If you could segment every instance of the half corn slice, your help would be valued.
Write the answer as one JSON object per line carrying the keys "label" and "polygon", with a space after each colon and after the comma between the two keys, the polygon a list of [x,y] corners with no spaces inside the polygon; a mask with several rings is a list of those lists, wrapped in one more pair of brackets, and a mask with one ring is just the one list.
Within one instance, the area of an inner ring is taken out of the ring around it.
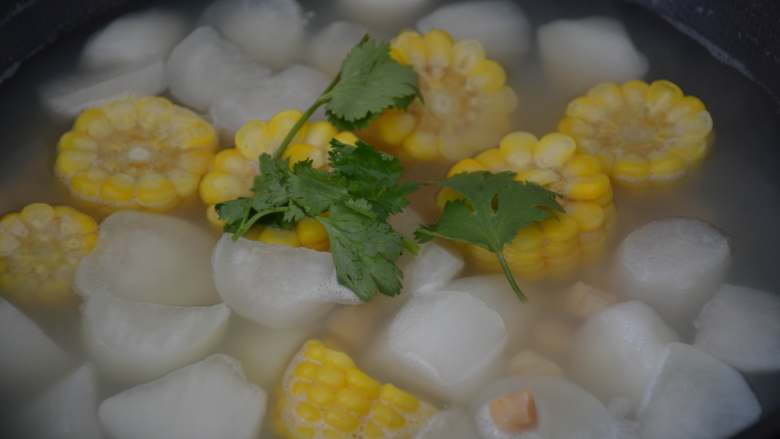
{"label": "half corn slice", "polygon": [[37,308],[54,307],[75,303],[76,297],[72,291],[72,277],[81,258],[90,252],[94,246],[97,238],[97,224],[92,218],[69,207],[61,206],[54,207],[41,203],[35,203],[27,206],[17,213],[10,213],[0,218],[0,293],[6,294],[13,301],[24,308]]}
{"label": "half corn slice", "polygon": [[274,413],[274,424],[278,434],[290,439],[332,439],[411,438],[437,411],[432,405],[390,384],[381,384],[358,369],[350,357],[342,352],[330,349],[317,339],[306,342],[298,354],[294,356],[284,376],[281,390]]}
{"label": "half corn slice", "polygon": [[[276,114],[268,121],[253,120],[248,122],[237,131],[235,138],[236,147],[220,151],[214,158],[207,173],[200,184],[200,197],[208,205],[207,217],[212,224],[222,228],[222,224],[215,209],[216,204],[244,196],[250,196],[254,180],[259,171],[258,158],[263,153],[273,154],[293,126],[303,114],[297,110],[287,110]],[[328,157],[331,139],[336,139],[348,144],[354,144],[357,139],[351,132],[340,132],[327,121],[306,122],[283,154],[291,166],[300,161],[311,160],[315,168],[323,169],[328,167]],[[314,219],[307,219],[297,224],[295,230],[283,230],[271,228],[255,228],[247,237],[269,243],[293,246],[303,246],[317,250],[327,250],[329,246],[327,235],[323,226]]]}
{"label": "half corn slice", "polygon": [[[600,161],[593,156],[577,151],[574,139],[561,133],[550,133],[539,139],[527,132],[514,132],[502,137],[499,147],[486,150],[474,157],[459,161],[449,170],[448,177],[463,172],[488,171],[492,172],[509,171],[515,172],[517,181],[531,181],[560,194],[559,202],[566,212],[537,224],[532,225],[519,231],[516,237],[504,250],[507,260],[513,271],[518,277],[533,280],[549,277],[564,277],[570,275],[585,261],[593,260],[603,252],[615,219],[615,212],[609,178],[603,173]],[[477,246],[467,245],[467,253],[479,268],[498,272],[501,268],[494,254]],[[438,203],[441,208],[450,200],[457,199],[459,195],[448,188],[439,193]]]}
{"label": "half corn slice", "polygon": [[707,153],[713,122],[703,103],[696,97],[684,95],[680,88],[670,81],[660,80],[648,84],[642,81],[632,80],[619,85],[614,83],[605,83],[595,86],[584,96],[574,99],[567,107],[566,116],[559,124],[559,130],[574,137],[580,149],[597,156],[608,174],[619,184],[634,186],[663,183],[679,179]]}
{"label": "half corn slice", "polygon": [[433,30],[423,35],[413,31],[402,32],[391,42],[391,56],[399,62],[413,67],[418,74],[418,82],[423,99],[415,100],[405,113],[396,109],[386,110],[363,134],[371,143],[411,161],[430,161],[453,162],[495,145],[501,136],[510,130],[509,114],[516,108],[517,99],[513,90],[506,85],[506,75],[501,65],[486,58],[485,51],[480,43],[474,40],[454,41],[446,31]]}
{"label": "half corn slice", "polygon": [[126,97],[84,111],[77,119],[72,130],[64,134],[59,141],[55,172],[77,199],[112,209],[120,208],[141,208],[159,211],[169,210],[196,192],[201,177],[205,172],[218,143],[216,132],[210,124],[189,110],[175,105],[166,99],[158,97]]}

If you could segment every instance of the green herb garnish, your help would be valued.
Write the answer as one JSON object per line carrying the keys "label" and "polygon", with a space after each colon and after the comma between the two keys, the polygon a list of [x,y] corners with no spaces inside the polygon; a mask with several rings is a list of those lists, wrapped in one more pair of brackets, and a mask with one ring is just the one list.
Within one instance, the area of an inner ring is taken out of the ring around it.
{"label": "green herb garnish", "polygon": [[515,181],[513,173],[505,172],[494,174],[482,171],[478,172],[457,174],[443,181],[441,186],[452,188],[464,198],[448,202],[438,223],[418,229],[416,235],[419,241],[426,242],[436,237],[476,245],[494,253],[497,257],[508,281],[521,301],[527,300],[513,276],[503,253],[503,247],[514,239],[519,230],[536,222],[549,218],[556,211],[562,211],[562,207],[556,202],[556,194],[532,183]]}

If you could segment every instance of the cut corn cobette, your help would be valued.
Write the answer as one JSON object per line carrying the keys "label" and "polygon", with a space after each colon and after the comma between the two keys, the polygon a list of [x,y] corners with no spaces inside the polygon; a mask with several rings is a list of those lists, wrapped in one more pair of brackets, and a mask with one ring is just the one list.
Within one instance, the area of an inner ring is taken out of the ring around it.
{"label": "cut corn cobette", "polygon": [[75,302],[75,296],[71,287],[74,272],[81,259],[93,249],[97,238],[97,224],[92,218],[69,207],[61,206],[54,207],[41,203],[34,203],[25,207],[18,213],[10,213],[0,219],[0,290],[13,301],[25,308],[36,308],[52,306],[59,306]]}
{"label": "cut corn cobette", "polygon": [[[458,162],[448,171],[448,177],[463,172],[488,171],[492,172],[509,171],[516,173],[515,180],[536,183],[559,194],[559,202],[566,212],[520,230],[515,238],[504,250],[507,260],[515,275],[523,279],[534,280],[547,277],[565,277],[574,272],[583,262],[594,259],[603,252],[615,219],[615,210],[612,200],[611,184],[598,159],[592,155],[577,152],[574,139],[561,133],[550,133],[538,139],[532,134],[524,132],[514,132],[503,136],[498,147],[489,149],[475,156]],[[494,254],[474,245],[467,245],[467,253],[479,268],[494,271],[501,271],[500,265]],[[441,208],[449,201],[456,199],[459,195],[446,187],[438,196],[438,203]]]}
{"label": "cut corn cobette", "polygon": [[351,358],[342,352],[330,349],[318,340],[309,340],[292,360],[283,379],[281,391],[274,414],[274,424],[278,433],[289,439],[374,438],[410,438],[437,412],[432,405],[390,384],[381,384],[358,369]]}
{"label": "cut corn cobette", "polygon": [[486,58],[485,51],[477,40],[456,41],[445,31],[435,29],[422,35],[412,31],[404,31],[391,42],[391,56],[400,63],[412,66],[418,74],[418,80],[422,98],[414,101],[406,112],[395,109],[387,110],[363,133],[371,143],[411,161],[433,161],[452,162],[469,156],[493,145],[510,129],[509,115],[517,106],[517,99],[514,91],[506,85],[506,75],[502,66],[496,62]]}
{"label": "cut corn cobette", "polygon": [[217,145],[216,132],[210,124],[189,110],[175,105],[166,99],[157,97],[127,97],[82,112],[76,121],[72,130],[64,134],[59,141],[55,172],[77,199],[112,209],[137,208],[161,211],[169,210],[194,194]]}
{"label": "cut corn cobette", "polygon": [[567,107],[566,116],[559,124],[559,130],[575,138],[580,150],[598,156],[606,172],[618,183],[633,186],[669,182],[680,178],[706,155],[709,146],[708,139],[713,123],[710,115],[701,101],[694,96],[685,96],[679,87],[670,81],[660,80],[648,84],[642,81],[632,80],[622,84],[602,83],[590,89],[586,95],[574,99]]}

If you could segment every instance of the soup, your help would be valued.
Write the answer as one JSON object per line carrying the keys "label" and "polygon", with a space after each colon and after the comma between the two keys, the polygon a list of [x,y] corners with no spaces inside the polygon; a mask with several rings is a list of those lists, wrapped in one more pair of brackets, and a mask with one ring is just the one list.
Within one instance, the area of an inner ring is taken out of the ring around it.
{"label": "soup", "polygon": [[576,12],[562,6],[505,2],[365,1],[314,2],[225,0],[215,3],[171,2],[127,15],[85,37],[66,40],[21,67],[5,84],[1,124],[12,144],[3,163],[0,232],[2,427],[9,437],[216,438],[701,438],[730,437],[776,410],[780,300],[773,293],[780,282],[772,260],[778,238],[767,233],[779,212],[769,144],[778,137],[773,103],[757,87],[684,36],[639,9],[604,3]]}

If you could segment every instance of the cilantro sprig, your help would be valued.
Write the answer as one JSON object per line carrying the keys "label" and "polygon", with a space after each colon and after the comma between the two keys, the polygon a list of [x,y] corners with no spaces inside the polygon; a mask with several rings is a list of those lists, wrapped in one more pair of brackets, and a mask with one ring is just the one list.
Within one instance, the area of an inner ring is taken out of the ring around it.
{"label": "cilantro sprig", "polygon": [[510,285],[521,301],[527,301],[525,296],[518,285],[509,267],[503,252],[503,247],[514,239],[519,230],[532,224],[548,218],[563,209],[556,200],[556,194],[530,182],[516,182],[512,172],[491,173],[483,171],[479,172],[456,174],[443,181],[440,185],[453,189],[464,198],[448,202],[437,224],[422,227],[415,232],[419,242],[426,242],[436,237],[476,245],[495,254]]}

